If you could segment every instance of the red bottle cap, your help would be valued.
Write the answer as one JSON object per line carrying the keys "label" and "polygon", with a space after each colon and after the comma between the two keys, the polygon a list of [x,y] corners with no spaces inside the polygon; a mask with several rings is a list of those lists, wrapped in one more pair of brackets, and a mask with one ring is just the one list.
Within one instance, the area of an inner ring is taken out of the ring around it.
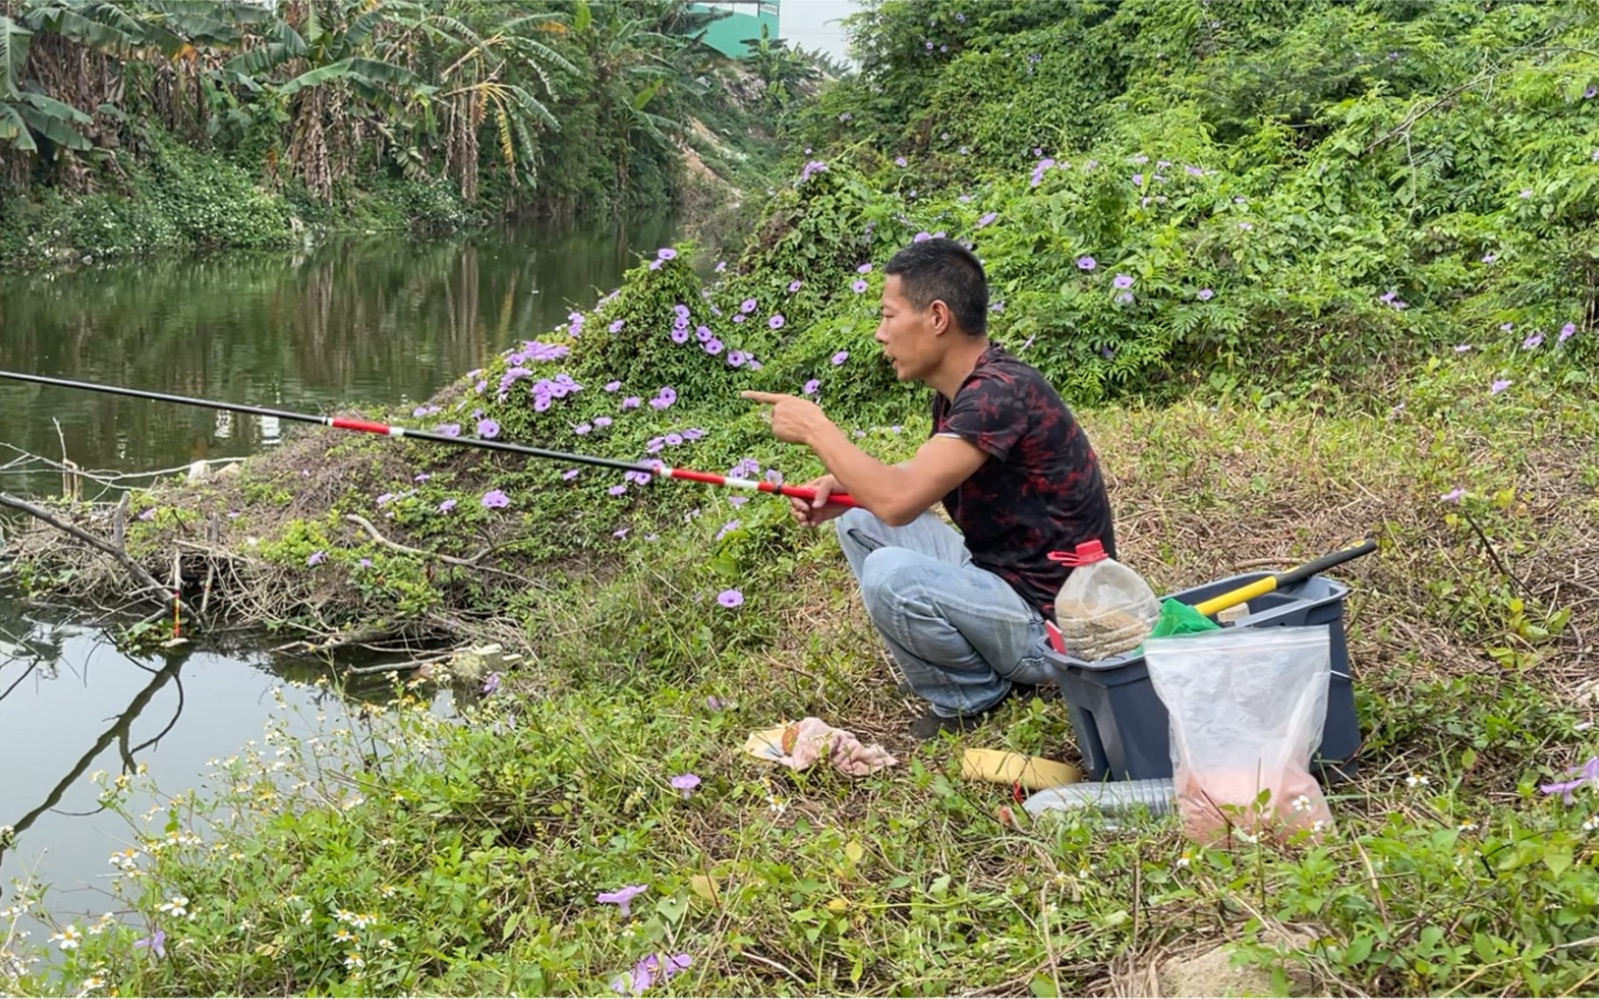
{"label": "red bottle cap", "polygon": [[1097,539],[1093,539],[1079,543],[1073,553],[1059,552],[1050,552],[1047,557],[1052,560],[1071,567],[1076,567],[1107,559],[1108,555],[1104,550],[1102,543]]}

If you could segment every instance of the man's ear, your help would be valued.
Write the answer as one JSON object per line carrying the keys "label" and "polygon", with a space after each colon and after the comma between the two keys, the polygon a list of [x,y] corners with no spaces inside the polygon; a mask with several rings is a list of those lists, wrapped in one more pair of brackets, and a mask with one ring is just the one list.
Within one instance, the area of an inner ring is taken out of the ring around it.
{"label": "man's ear", "polygon": [[935,334],[941,335],[949,331],[953,325],[953,318],[952,313],[946,303],[941,300],[935,300],[929,305],[930,315],[930,321],[934,328]]}

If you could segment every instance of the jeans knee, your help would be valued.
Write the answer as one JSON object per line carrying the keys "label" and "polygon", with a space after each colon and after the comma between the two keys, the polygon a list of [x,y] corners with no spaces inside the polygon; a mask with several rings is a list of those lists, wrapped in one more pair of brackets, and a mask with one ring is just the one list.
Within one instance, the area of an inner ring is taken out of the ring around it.
{"label": "jeans knee", "polygon": [[863,562],[860,583],[864,600],[869,612],[874,615],[903,608],[911,595],[909,586],[918,554],[906,548],[888,547],[875,550],[868,554]]}

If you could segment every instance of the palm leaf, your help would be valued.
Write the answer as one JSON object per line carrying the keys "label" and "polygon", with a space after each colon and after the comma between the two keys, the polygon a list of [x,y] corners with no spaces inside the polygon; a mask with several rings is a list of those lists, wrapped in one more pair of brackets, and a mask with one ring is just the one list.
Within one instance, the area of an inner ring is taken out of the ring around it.
{"label": "palm leaf", "polygon": [[339,47],[342,53],[351,53],[362,47],[371,36],[376,27],[390,15],[382,7],[369,11],[354,20],[341,37]]}
{"label": "palm leaf", "polygon": [[59,145],[80,150],[87,150],[93,147],[89,139],[73,128],[71,123],[87,124],[92,119],[72,106],[41,94],[25,94],[23,101],[15,106],[24,121],[34,130]]}
{"label": "palm leaf", "polygon": [[0,98],[15,98],[21,91],[23,69],[26,62],[32,33],[8,17],[0,15]]}
{"label": "palm leaf", "polygon": [[17,148],[27,152],[37,152],[37,148],[27,125],[20,114],[16,105],[0,102],[0,142],[8,141]]}
{"label": "palm leaf", "polygon": [[288,97],[305,88],[318,86],[331,81],[341,79],[351,79],[362,84],[375,87],[385,83],[408,85],[416,83],[419,79],[411,71],[395,64],[367,58],[348,58],[307,71],[282,85],[279,89],[280,96]]}

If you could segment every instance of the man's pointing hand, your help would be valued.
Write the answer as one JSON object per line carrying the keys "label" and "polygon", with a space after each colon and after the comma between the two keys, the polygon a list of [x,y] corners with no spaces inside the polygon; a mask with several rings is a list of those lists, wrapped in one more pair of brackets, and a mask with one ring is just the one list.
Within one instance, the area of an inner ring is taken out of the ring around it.
{"label": "man's pointing hand", "polygon": [[743,391],[740,396],[754,402],[771,405],[770,421],[774,435],[781,440],[792,443],[809,444],[817,430],[830,424],[820,407],[808,400],[791,395],[750,391]]}

